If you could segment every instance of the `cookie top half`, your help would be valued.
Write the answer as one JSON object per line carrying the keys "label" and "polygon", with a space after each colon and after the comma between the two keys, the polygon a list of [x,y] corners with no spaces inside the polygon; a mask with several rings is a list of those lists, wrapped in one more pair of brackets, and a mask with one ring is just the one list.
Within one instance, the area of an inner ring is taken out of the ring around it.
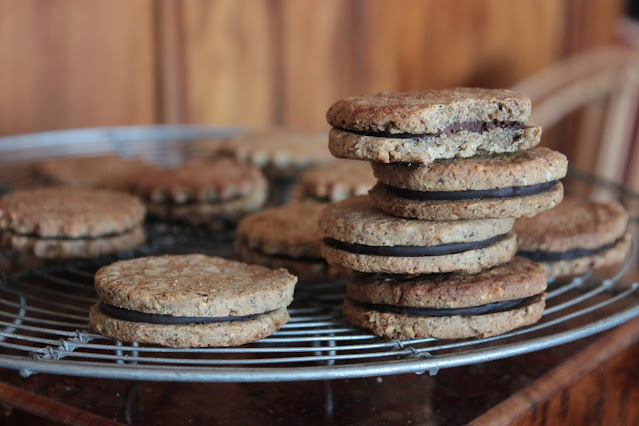
{"label": "cookie top half", "polygon": [[283,269],[273,270],[255,265],[197,254],[183,255],[148,257],[116,262],[100,269],[95,276],[95,285],[100,301],[121,308],[145,313],[193,317],[219,317],[261,314],[288,306],[292,300],[294,287],[298,279]]}
{"label": "cookie top half", "polygon": [[482,241],[501,235],[507,234],[512,228],[514,222],[513,218],[497,219],[482,219],[458,221],[430,221],[400,218],[386,214],[375,208],[373,203],[369,196],[358,196],[327,206],[320,216],[320,229],[324,236],[343,242],[376,246],[402,245],[413,246],[427,246],[452,243],[463,241],[467,242]]}
{"label": "cookie top half", "polygon": [[283,255],[297,258],[302,257],[309,257],[320,258],[321,235],[319,231],[318,221],[325,204],[312,202],[304,202],[269,208],[257,213],[247,216],[240,221],[237,228],[237,239],[250,248],[266,254]]}
{"label": "cookie top half", "polygon": [[258,168],[231,158],[217,158],[209,161],[205,160],[191,161],[173,169],[160,170],[140,176],[132,189],[145,198],[157,203],[166,202],[181,204],[192,202],[221,201],[246,196],[256,191],[265,191],[267,185],[266,180]]}
{"label": "cookie top half", "polygon": [[508,153],[441,160],[426,164],[386,163],[371,162],[374,175],[383,183],[395,187],[419,191],[452,191],[483,190],[499,188],[528,186],[558,180],[566,176],[567,170],[567,159],[565,155],[544,147],[535,147],[530,149]]}
{"label": "cookie top half", "polygon": [[563,201],[556,207],[530,218],[517,219],[514,229],[518,236],[518,250],[527,251],[561,252],[576,248],[595,249],[615,241],[625,233],[628,221],[628,213],[621,204],[615,201],[607,202],[599,202],[569,197],[565,197]]}
{"label": "cookie top half", "polygon": [[543,265],[520,257],[515,257],[510,261],[475,274],[459,272],[436,274],[411,275],[353,272],[347,290],[347,295],[357,301],[366,303],[413,307],[446,308],[461,308],[529,297],[542,293],[547,287],[547,277]]}
{"label": "cookie top half", "polygon": [[513,122],[522,123],[530,119],[531,103],[527,97],[514,91],[503,89],[463,88],[453,88],[444,90],[431,90],[415,92],[391,93],[384,92],[362,96],[351,96],[337,102],[330,107],[327,113],[327,121],[334,127],[351,131],[397,134],[407,133],[412,134],[435,134],[443,131],[449,126],[457,123],[474,122]]}
{"label": "cookie top half", "polygon": [[145,216],[145,208],[137,197],[115,191],[64,187],[15,191],[0,198],[0,229],[19,234],[34,235],[38,237],[63,237],[70,238],[97,237],[125,232],[140,224]]}

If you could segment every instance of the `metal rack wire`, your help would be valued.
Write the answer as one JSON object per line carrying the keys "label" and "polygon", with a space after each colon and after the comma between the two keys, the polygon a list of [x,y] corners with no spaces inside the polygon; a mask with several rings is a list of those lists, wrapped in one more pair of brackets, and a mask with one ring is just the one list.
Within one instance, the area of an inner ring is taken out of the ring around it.
{"label": "metal rack wire", "polygon": [[[178,349],[115,341],[93,333],[88,326],[88,309],[96,300],[92,277],[97,268],[114,260],[110,257],[42,268],[0,277],[0,367],[18,370],[23,377],[40,372],[81,376],[143,380],[248,382],[329,379],[370,376],[412,372],[436,374],[439,369],[499,359],[559,345],[601,332],[639,316],[639,283],[624,281],[625,270],[636,265],[636,243],[624,266],[605,277],[586,275],[564,283],[550,283],[546,308],[540,323],[490,338],[447,341],[428,339],[403,341],[383,339],[351,326],[342,318],[341,307],[345,282],[298,285],[294,303],[290,306],[291,321],[273,335],[253,344],[234,348]],[[156,222],[146,226],[149,244],[137,252],[123,254],[129,256],[170,252],[203,252],[227,257],[232,255],[233,231],[217,231]],[[605,190],[609,195],[636,202],[639,197],[622,187],[601,181],[591,176],[578,176],[579,182]]]}

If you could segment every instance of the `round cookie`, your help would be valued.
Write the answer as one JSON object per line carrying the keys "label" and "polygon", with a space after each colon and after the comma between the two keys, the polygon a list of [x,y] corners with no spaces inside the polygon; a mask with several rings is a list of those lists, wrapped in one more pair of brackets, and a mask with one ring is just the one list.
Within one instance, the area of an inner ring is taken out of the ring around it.
{"label": "round cookie", "polygon": [[41,189],[15,191],[0,198],[0,227],[2,244],[4,248],[21,252],[39,258],[50,259],[83,258],[115,253],[135,248],[145,240],[142,224],[146,210],[138,198],[127,194],[105,190],[54,187]]}
{"label": "round cookie", "polygon": [[427,163],[439,159],[472,156],[489,153],[512,152],[532,147],[540,142],[541,127],[525,127],[524,122],[530,118],[530,100],[514,91],[476,88],[455,88],[444,90],[432,90],[417,92],[389,93],[385,92],[363,96],[348,97],[333,104],[327,112],[327,120],[333,127],[329,135],[329,148],[334,157],[367,160],[379,162],[410,162]]}
{"label": "round cookie", "polygon": [[329,263],[364,272],[407,273],[411,274],[462,271],[474,272],[511,260],[515,250],[515,236],[510,232],[515,219],[487,219],[460,221],[426,221],[400,218],[388,215],[376,209],[368,196],[360,196],[329,205],[320,215],[320,229],[323,235],[322,254]]}
{"label": "round cookie", "polygon": [[246,216],[238,224],[235,246],[236,252],[243,261],[258,264],[272,268],[284,268],[299,277],[300,281],[325,281],[339,278],[344,275],[344,271],[328,265],[321,256],[320,248],[322,239],[318,225],[319,215],[326,204],[311,202],[305,202],[270,208],[258,213]]}
{"label": "round cookie", "polygon": [[296,187],[293,191],[294,195],[293,198],[299,201],[306,200],[313,200],[323,202],[336,202],[353,196],[366,194],[375,184],[376,180],[371,171],[370,165],[364,162],[344,161],[340,161],[334,164],[319,167],[308,170],[302,174]]}
{"label": "round cookie", "polygon": [[125,190],[140,176],[154,171],[155,167],[145,163],[138,159],[129,159],[113,155],[105,155],[101,156],[54,158],[37,163],[33,166],[35,174],[48,183],[67,186],[91,188],[101,188]]}
{"label": "round cookie", "polygon": [[283,270],[274,270],[215,257],[194,254],[190,255],[147,257],[117,262],[100,269],[95,275],[95,286],[100,301],[91,308],[90,322],[93,329],[102,334],[119,340],[158,344],[178,348],[194,347],[235,346],[255,341],[272,334],[288,321],[287,307],[292,301],[296,277]]}
{"label": "round cookie", "polygon": [[213,224],[220,219],[233,221],[247,213],[260,209],[266,201],[268,185],[266,180],[257,167],[229,158],[219,158],[210,161],[200,160],[187,163],[174,169],[158,170],[154,173],[150,173],[140,178],[133,187],[133,190],[146,200],[150,212],[158,216],[184,220],[193,223],[208,223]]}
{"label": "round cookie", "polygon": [[488,156],[436,161],[428,164],[372,163],[373,170],[379,182],[370,193],[377,207],[391,215],[429,220],[451,220],[532,216],[557,205],[563,197],[563,187],[559,181],[567,173],[567,158],[562,154],[543,147],[536,147],[525,151]]}
{"label": "round cookie", "polygon": [[550,276],[567,276],[585,273],[589,270],[620,263],[627,257],[631,244],[631,238],[627,230],[628,214],[619,202],[599,202],[567,197],[557,207],[531,218],[517,219],[514,229],[518,236],[518,254],[544,264]]}
{"label": "round cookie", "polygon": [[326,148],[328,137],[327,131],[321,130],[313,130],[307,131],[279,129],[264,129],[249,132],[238,138],[218,143],[213,149],[215,155],[227,155],[262,168],[269,177],[283,177],[295,174],[301,170],[335,161]]}
{"label": "round cookie", "polygon": [[508,262],[472,275],[464,273],[413,275],[398,275],[353,273],[347,288],[347,296],[344,303],[344,314],[352,324],[372,331],[379,336],[395,339],[433,338],[450,339],[473,337],[486,337],[503,333],[522,326],[532,324],[538,321],[545,306],[546,273],[542,265],[522,258],[515,258]]}

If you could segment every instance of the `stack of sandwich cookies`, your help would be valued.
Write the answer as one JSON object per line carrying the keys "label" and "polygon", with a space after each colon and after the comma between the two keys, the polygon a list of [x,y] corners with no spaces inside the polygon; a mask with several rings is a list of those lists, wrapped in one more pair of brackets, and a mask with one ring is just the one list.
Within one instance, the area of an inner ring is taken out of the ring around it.
{"label": "stack of sandwich cookies", "polygon": [[348,285],[344,308],[345,317],[354,325],[371,330],[376,334],[387,338],[404,340],[422,337],[432,337],[442,339],[450,339],[474,337],[486,337],[503,333],[538,321],[545,306],[546,273],[542,265],[517,256],[511,261],[473,275],[459,272],[447,274],[405,275],[372,274],[354,273]]}
{"label": "stack of sandwich cookies", "polygon": [[199,347],[220,347],[235,346],[256,341],[272,334],[290,319],[286,308],[292,302],[296,277],[283,270],[272,270],[256,265],[249,265],[220,258],[194,254],[190,255],[149,257],[117,262],[99,270],[95,277],[95,285],[99,300],[91,309],[89,318],[92,328],[103,335],[122,341],[148,343],[178,348]]}
{"label": "stack of sandwich cookies", "polygon": [[476,88],[457,88],[448,90],[396,93],[382,93],[365,96],[348,97],[333,104],[327,112],[327,120],[333,127],[329,136],[329,148],[332,154],[339,158],[366,160],[385,163],[394,162],[405,162],[428,163],[440,159],[519,151],[537,145],[541,135],[541,127],[528,127],[524,124],[530,117],[531,107],[529,98],[509,90],[495,90]]}
{"label": "stack of sandwich cookies", "polygon": [[[541,128],[524,125],[530,117],[530,99],[508,90],[461,88],[448,90],[373,95],[347,98],[334,104],[326,115],[333,128],[329,136],[329,148],[335,157],[370,161],[378,182],[367,197],[355,197],[327,207],[320,218],[320,226],[324,236],[322,253],[329,263],[342,265],[358,271],[349,284],[344,306],[346,316],[353,324],[370,329],[380,336],[403,339],[428,337],[451,338],[494,335],[538,320],[544,307],[545,272],[542,266],[523,259],[515,259],[516,239],[512,229],[516,217],[531,216],[558,205],[563,196],[563,187],[559,180],[565,176],[567,164],[565,156],[548,149],[534,147],[540,142]],[[486,297],[481,288],[489,288],[491,279],[504,283],[502,291]],[[393,295],[412,293],[421,295],[410,303],[411,297],[393,301]],[[370,298],[387,287],[386,295],[377,301]],[[383,273],[384,286],[370,273]],[[443,283],[447,293],[435,289]],[[421,274],[408,279],[404,274]]]}
{"label": "stack of sandwich cookies", "polygon": [[379,182],[370,193],[377,207],[391,215],[429,220],[446,220],[532,216],[555,206],[563,199],[563,187],[559,179],[565,177],[567,170],[567,158],[562,154],[544,147],[535,147],[527,150],[510,153],[435,161],[428,164],[372,163],[373,171]]}
{"label": "stack of sandwich cookies", "polygon": [[342,268],[328,265],[321,255],[320,250],[322,237],[319,231],[318,223],[319,215],[326,204],[311,202],[289,204],[285,206],[268,208],[261,212],[246,216],[238,223],[235,249],[240,259],[248,263],[257,264],[272,268],[284,268],[298,277],[301,282],[311,282],[330,281],[345,277],[347,272]]}
{"label": "stack of sandwich cookies", "polygon": [[130,250],[142,244],[145,238],[143,227],[145,208],[138,198],[127,194],[105,190],[54,187],[41,189],[15,191],[0,198],[0,227],[3,248],[39,259],[63,259],[88,258]]}
{"label": "stack of sandwich cookies", "polygon": [[266,203],[268,184],[260,171],[256,167],[228,158],[219,158],[211,161],[194,161],[183,165],[175,169],[160,170],[140,176],[132,189],[146,201],[150,213],[160,217],[183,220],[191,223],[217,225],[221,221],[234,222],[245,214],[259,210]]}
{"label": "stack of sandwich cookies", "polygon": [[397,274],[425,274],[458,271],[475,272],[508,261],[515,255],[516,239],[511,230],[514,222],[513,218],[454,221],[427,221],[394,217],[376,209],[369,196],[358,196],[330,205],[324,209],[320,217],[320,229],[323,235],[322,254],[328,263],[340,265],[361,272],[383,272]]}
{"label": "stack of sandwich cookies", "polygon": [[554,209],[531,218],[517,219],[514,227],[518,237],[518,254],[544,264],[550,277],[564,277],[582,274],[590,270],[620,264],[627,258],[631,245],[631,238],[627,228],[629,213],[617,202],[599,202],[567,197]]}

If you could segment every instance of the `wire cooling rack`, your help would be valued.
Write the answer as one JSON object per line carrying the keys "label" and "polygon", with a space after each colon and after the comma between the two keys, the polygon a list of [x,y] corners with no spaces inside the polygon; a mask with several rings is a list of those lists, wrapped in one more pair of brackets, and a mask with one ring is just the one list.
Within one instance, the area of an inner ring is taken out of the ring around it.
{"label": "wire cooling rack", "polygon": [[[0,277],[0,367],[18,370],[23,377],[39,372],[80,376],[142,380],[244,382],[331,379],[405,373],[437,373],[440,369],[509,357],[563,344],[604,331],[639,316],[639,283],[627,280],[627,270],[636,270],[636,208],[639,196],[622,187],[589,175],[574,173],[566,182],[567,189],[574,186],[576,192],[621,199],[632,212],[633,250],[621,268],[596,276],[588,274],[568,282],[549,282],[546,310],[537,324],[489,338],[446,341],[423,339],[404,341],[383,339],[349,325],[342,317],[341,306],[345,282],[298,285],[294,301],[290,308],[291,320],[273,335],[253,344],[235,348],[177,349],[115,341],[93,333],[88,326],[88,309],[96,300],[92,277],[98,268],[117,259],[110,257],[50,266]],[[136,149],[136,141],[143,141],[146,155],[178,162],[185,158],[184,139],[216,138],[232,134],[236,130],[162,126],[100,129],[19,136],[20,144],[13,137],[5,147],[0,137],[0,151],[10,152],[9,161],[28,160],[52,155],[51,150],[87,153]],[[122,254],[119,258],[152,254],[197,252],[232,257],[233,231],[218,231],[172,223],[152,222],[147,225],[148,244],[139,251]],[[20,146],[29,141],[35,142],[36,149],[26,152]]]}

